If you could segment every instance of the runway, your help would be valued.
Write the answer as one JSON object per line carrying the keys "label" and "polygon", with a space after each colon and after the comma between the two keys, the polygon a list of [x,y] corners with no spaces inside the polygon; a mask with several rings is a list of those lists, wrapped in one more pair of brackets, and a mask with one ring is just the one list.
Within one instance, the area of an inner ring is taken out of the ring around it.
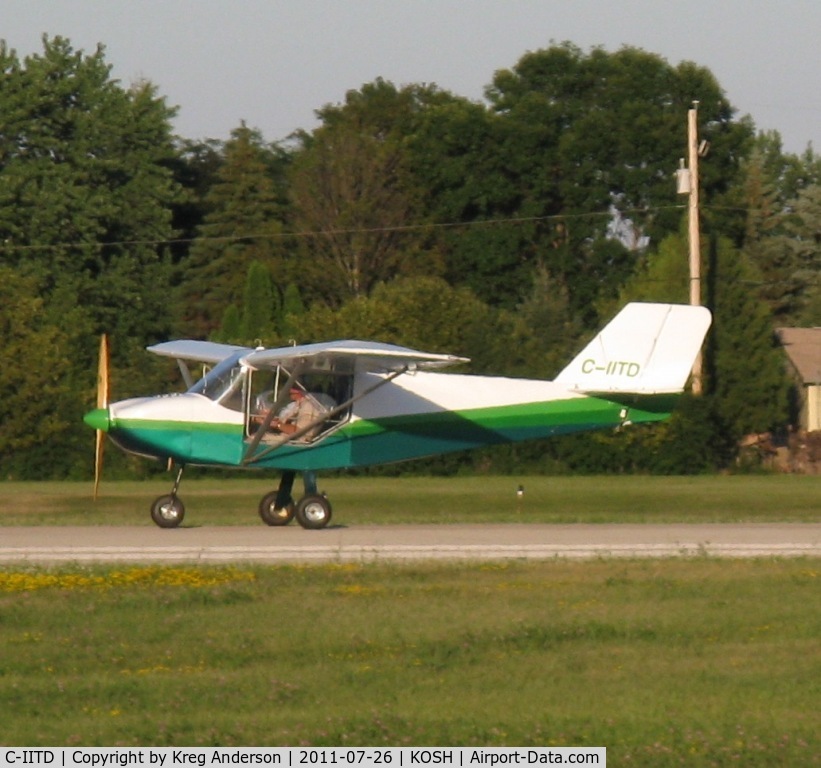
{"label": "runway", "polygon": [[293,524],[282,528],[261,526],[189,527],[167,530],[151,527],[96,526],[92,527],[0,527],[0,564],[130,563],[134,564],[209,563],[298,563],[451,560],[461,561],[673,557],[817,557],[821,555],[821,524],[660,524],[554,525],[535,524],[491,525],[415,525],[331,527],[318,531],[306,531]]}

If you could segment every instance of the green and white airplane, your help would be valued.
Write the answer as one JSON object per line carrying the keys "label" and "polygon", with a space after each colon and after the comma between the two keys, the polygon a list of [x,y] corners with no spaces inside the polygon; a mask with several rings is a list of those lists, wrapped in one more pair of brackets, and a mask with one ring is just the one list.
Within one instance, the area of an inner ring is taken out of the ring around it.
{"label": "green and white airplane", "polygon": [[[108,402],[107,345],[102,344],[97,408],[86,415],[84,421],[97,431],[96,494],[105,432],[124,451],[172,462],[179,468],[171,493],[155,499],[151,509],[152,520],[163,529],[180,525],[186,510],[177,493],[185,465],[282,470],[280,486],[260,500],[259,513],[268,525],[285,525],[295,517],[304,528],[318,529],[328,525],[333,510],[326,496],[316,491],[317,471],[388,463],[490,445],[666,419],[683,390],[711,322],[710,312],[704,307],[633,302],[625,307],[552,382],[438,372],[442,368],[467,362],[466,358],[424,352],[388,344],[350,340],[271,349],[242,347],[195,340],[176,340],[147,347],[152,353],[177,359],[189,389],[183,393]],[[283,410],[291,398],[309,403],[308,416],[285,432]],[[291,494],[297,472],[303,475],[305,494],[296,502]],[[189,369],[190,362],[214,366],[196,382]]]}

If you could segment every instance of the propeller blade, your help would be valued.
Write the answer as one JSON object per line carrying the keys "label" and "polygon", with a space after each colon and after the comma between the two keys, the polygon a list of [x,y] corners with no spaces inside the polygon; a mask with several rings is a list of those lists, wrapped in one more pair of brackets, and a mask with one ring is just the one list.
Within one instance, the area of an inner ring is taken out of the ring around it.
{"label": "propeller blade", "polygon": [[[107,335],[103,334],[101,338],[99,354],[97,384],[97,409],[108,408],[109,396],[109,348]],[[105,441],[105,433],[101,430],[96,430],[95,459],[94,500],[96,501],[102,473]]]}
{"label": "propeller blade", "polygon": [[99,354],[97,384],[97,408],[107,408],[109,397],[109,348],[107,335],[103,334],[101,338]]}

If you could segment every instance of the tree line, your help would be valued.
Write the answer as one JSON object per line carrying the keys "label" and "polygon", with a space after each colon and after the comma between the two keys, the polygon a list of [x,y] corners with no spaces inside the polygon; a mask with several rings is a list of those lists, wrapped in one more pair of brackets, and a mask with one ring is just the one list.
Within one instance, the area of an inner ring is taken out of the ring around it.
{"label": "tree line", "polygon": [[[226,141],[184,139],[173,134],[174,110],[151,82],[124,85],[112,78],[102,45],[91,54],[75,50],[68,39],[43,37],[43,52],[22,59],[0,42],[0,476],[6,478],[81,478],[90,475],[90,437],[80,420],[94,400],[98,335],[109,333],[113,350],[113,394],[117,398],[178,388],[173,368],[143,351],[147,344],[182,336],[270,346],[345,337],[366,337],[470,357],[473,372],[550,377],[626,300],[688,301],[686,202],[675,193],[674,173],[686,148],[686,112],[697,99],[699,132],[711,148],[701,167],[704,297],[716,320],[705,351],[706,394],[685,401],[673,421],[657,427],[492,450],[426,462],[425,471],[495,470],[702,472],[731,464],[740,435],[785,427],[790,417],[784,366],[771,332],[779,325],[821,325],[821,160],[809,146],[803,155],[784,153],[777,132],[758,133],[749,117],[738,118],[711,71],[689,61],[673,66],[659,56],[635,48],[582,50],[568,43],[525,54],[512,68],[496,71],[480,103],[426,84],[401,86],[377,79],[318,109],[319,126],[275,142],[241,122]],[[138,471],[121,459],[120,472]]]}

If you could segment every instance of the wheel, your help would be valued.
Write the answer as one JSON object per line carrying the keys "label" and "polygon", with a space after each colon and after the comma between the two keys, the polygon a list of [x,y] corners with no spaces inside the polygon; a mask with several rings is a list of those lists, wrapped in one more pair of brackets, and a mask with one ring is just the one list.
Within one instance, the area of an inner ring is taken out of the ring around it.
{"label": "wheel", "polygon": [[326,497],[320,494],[309,494],[304,497],[297,503],[295,515],[298,522],[304,529],[320,529],[326,526],[331,519],[332,511],[330,503]]}
{"label": "wheel", "polygon": [[284,507],[278,508],[276,506],[278,492],[274,491],[263,497],[259,505],[259,512],[260,516],[265,523],[270,526],[281,526],[289,524],[295,515],[295,506],[292,498]]}
{"label": "wheel", "polygon": [[182,502],[177,496],[168,494],[158,497],[153,503],[151,509],[151,515],[152,519],[156,525],[162,528],[174,528],[180,525],[185,515],[185,508]]}

